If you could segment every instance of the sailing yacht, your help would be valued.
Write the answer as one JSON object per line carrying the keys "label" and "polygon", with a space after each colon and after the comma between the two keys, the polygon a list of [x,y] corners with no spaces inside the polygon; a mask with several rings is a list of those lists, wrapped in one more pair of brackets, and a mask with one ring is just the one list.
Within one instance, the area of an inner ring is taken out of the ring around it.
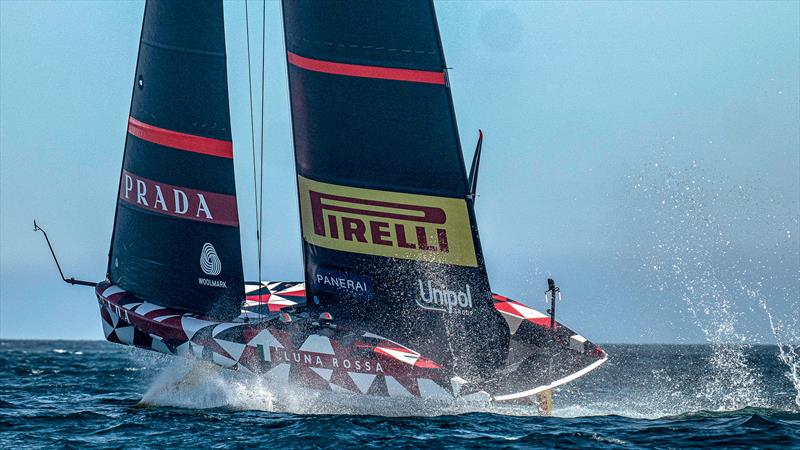
{"label": "sailing yacht", "polygon": [[234,170],[222,1],[146,1],[106,278],[95,287],[105,337],[110,341],[164,353],[198,358],[227,368],[306,388],[378,397],[410,397],[441,400],[474,399],[498,402],[529,401],[600,366],[608,357],[600,347],[553,319],[557,289],[551,280],[552,312],[548,315],[491,291],[474,210],[479,150],[468,177],[464,162],[443,51],[432,0],[380,2],[370,1],[284,0],[282,5],[303,255],[303,281],[244,281]]}

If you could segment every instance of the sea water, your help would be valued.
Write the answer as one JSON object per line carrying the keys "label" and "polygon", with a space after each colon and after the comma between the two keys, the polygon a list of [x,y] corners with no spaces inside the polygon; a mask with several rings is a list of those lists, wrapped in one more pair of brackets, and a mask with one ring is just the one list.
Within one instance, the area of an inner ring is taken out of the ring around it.
{"label": "sea water", "polygon": [[712,445],[731,447],[800,447],[800,405],[796,404],[797,388],[777,346],[735,347],[742,356],[740,368],[759,381],[754,385],[731,383],[727,390],[719,389],[718,349],[713,345],[605,345],[611,359],[593,373],[554,391],[554,417],[539,417],[532,407],[477,404],[447,406],[416,402],[407,404],[303,391],[199,363],[99,341],[0,341],[0,448],[75,447],[85,448],[192,447],[202,446],[261,447],[480,447],[484,446],[588,448],[611,447],[694,447]]}
{"label": "sea water", "polygon": [[[662,154],[629,178],[626,212],[631,221],[645,226],[620,248],[647,280],[646,291],[656,296],[662,293],[664,305],[652,298],[653,308],[681,309],[688,324],[701,332],[704,345],[601,345],[610,355],[608,362],[595,371],[554,391],[554,416],[541,418],[534,407],[475,403],[446,405],[423,402],[400,402],[302,390],[192,361],[98,341],[0,341],[0,448],[45,447],[115,448],[162,447],[444,447],[676,448],[719,446],[724,447],[800,448],[800,302],[798,296],[797,217],[785,222],[768,213],[739,217],[763,202],[745,187],[733,185],[698,161],[672,165],[667,144]],[[768,333],[753,334],[752,319],[767,317]],[[769,201],[781,203],[780,193],[770,193]],[[749,227],[759,232],[751,236],[741,231]],[[757,345],[753,342],[773,342],[778,345]]]}

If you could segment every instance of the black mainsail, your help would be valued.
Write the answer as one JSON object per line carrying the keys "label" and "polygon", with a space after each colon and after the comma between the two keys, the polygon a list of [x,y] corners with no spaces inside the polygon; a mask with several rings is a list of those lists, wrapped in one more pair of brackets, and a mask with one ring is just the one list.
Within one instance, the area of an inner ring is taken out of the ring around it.
{"label": "black mainsail", "polygon": [[480,244],[456,123],[434,8],[429,0],[375,2],[371,1],[284,0],[283,9],[308,300],[340,318],[367,323],[387,337],[398,340],[453,366],[461,376],[487,374],[505,360],[509,337],[507,325],[494,308]]}
{"label": "black mainsail", "polygon": [[108,269],[108,279],[122,288],[156,304],[223,318],[239,315],[244,293],[241,248],[235,186],[227,80],[225,38],[222,1],[148,0],[146,4],[138,56]]}

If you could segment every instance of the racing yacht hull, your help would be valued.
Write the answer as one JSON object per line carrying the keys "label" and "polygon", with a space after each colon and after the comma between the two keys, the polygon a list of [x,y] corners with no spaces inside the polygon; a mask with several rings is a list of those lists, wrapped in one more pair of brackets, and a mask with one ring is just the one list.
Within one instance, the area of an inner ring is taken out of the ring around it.
{"label": "racing yacht hull", "polygon": [[[248,297],[240,316],[228,322],[220,322],[201,315],[163,307],[139,298],[106,281],[96,287],[104,334],[108,341],[163,353],[200,359],[222,367],[268,378],[272,382],[319,390],[383,397],[432,399],[446,401],[457,399],[502,402],[534,402],[537,395],[582,376],[600,366],[608,357],[603,350],[561,324],[556,324],[555,334],[551,328],[549,316],[500,295],[493,295],[495,308],[505,317],[512,335],[507,361],[490,379],[466,381],[448,368],[395,340],[382,337],[380,331],[359,328],[357,324],[322,323],[304,311],[305,289],[303,282],[270,282],[247,285]],[[280,319],[283,311],[289,311],[294,319],[287,323]],[[261,298],[253,293],[261,291]]]}

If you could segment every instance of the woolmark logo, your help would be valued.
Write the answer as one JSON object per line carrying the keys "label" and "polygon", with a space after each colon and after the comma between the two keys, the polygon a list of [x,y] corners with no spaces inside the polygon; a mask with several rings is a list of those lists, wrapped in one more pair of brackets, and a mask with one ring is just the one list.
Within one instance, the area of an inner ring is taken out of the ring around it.
{"label": "woolmark logo", "polygon": [[451,290],[443,286],[436,288],[430,280],[425,283],[421,280],[418,280],[419,290],[419,296],[416,300],[417,304],[424,309],[446,311],[451,314],[455,313],[457,314],[468,315],[472,314],[472,300],[470,286],[465,284],[465,291],[455,290]]}
{"label": "woolmark logo", "polygon": [[348,252],[475,267],[477,262],[466,203],[463,199],[449,198],[357,188],[329,184],[298,177],[300,189],[303,235],[306,241],[317,246]]}
{"label": "woolmark logo", "polygon": [[212,276],[216,276],[220,274],[222,269],[220,260],[213,245],[209,243],[205,243],[202,248],[200,260],[200,265],[203,272],[208,275]]}

